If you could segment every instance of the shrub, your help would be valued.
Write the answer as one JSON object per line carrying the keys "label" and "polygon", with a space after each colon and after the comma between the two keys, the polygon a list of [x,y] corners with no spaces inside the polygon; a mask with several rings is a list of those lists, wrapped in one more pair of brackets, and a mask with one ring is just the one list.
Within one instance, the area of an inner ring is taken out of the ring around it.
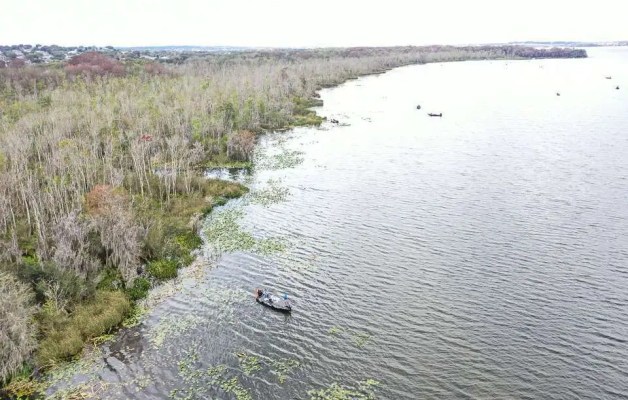
{"label": "shrub", "polygon": [[176,261],[171,259],[161,259],[154,261],[150,262],[147,269],[150,275],[154,277],[159,280],[164,280],[171,279],[177,276],[177,268],[178,266]]}
{"label": "shrub", "polygon": [[7,380],[13,374],[18,371],[35,346],[35,329],[33,325],[33,316],[36,310],[32,305],[33,296],[30,288],[7,273],[0,271],[0,382]]}
{"label": "shrub", "polygon": [[24,257],[16,271],[17,276],[21,281],[31,283],[35,293],[35,298],[38,303],[43,304],[47,298],[46,291],[48,291],[51,285],[58,286],[58,293],[62,300],[68,303],[74,303],[93,296],[94,292],[94,286],[71,271],[61,269],[53,263],[48,262],[42,263],[34,257]]}
{"label": "shrub", "polygon": [[133,286],[127,290],[127,294],[129,295],[130,299],[136,301],[146,297],[151,286],[149,281],[145,278],[140,277],[135,279]]}

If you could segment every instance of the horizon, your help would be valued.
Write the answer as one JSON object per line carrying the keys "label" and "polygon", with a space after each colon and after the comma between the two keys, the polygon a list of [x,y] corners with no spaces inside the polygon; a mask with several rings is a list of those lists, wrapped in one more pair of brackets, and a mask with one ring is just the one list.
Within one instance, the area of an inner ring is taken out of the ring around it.
{"label": "horizon", "polygon": [[257,50],[258,49],[282,49],[291,50],[324,49],[359,48],[414,47],[447,46],[457,47],[472,46],[495,46],[514,45],[537,44],[574,44],[579,45],[594,44],[598,45],[609,44],[628,43],[628,39],[598,41],[590,40],[581,40],[575,41],[558,39],[560,40],[523,40],[504,42],[461,43],[434,43],[414,45],[387,45],[383,46],[373,45],[337,46],[251,46],[224,44],[209,45],[189,44],[169,44],[117,46],[113,45],[77,44],[72,44],[62,45],[55,43],[0,43],[0,46],[43,46],[56,46],[64,48],[77,48],[81,47],[90,48],[106,48],[111,47],[118,50],[140,48],[153,48],[157,49],[164,48],[236,48]]}
{"label": "horizon", "polygon": [[164,0],[113,0],[107,3],[94,3],[75,0],[59,0],[53,3],[41,0],[6,0],[0,18],[0,35],[6,42],[19,44],[49,42],[66,48],[78,41],[99,47],[164,47],[163,43],[191,43],[179,46],[213,47],[298,48],[420,46],[433,44],[454,45],[523,42],[552,42],[554,37],[567,42],[611,42],[627,40],[628,30],[619,11],[623,8],[618,0],[598,0],[595,8],[562,0],[531,0],[525,4],[505,4],[496,0],[479,0],[471,4],[462,0],[443,0],[435,4],[419,0],[409,5],[401,0],[389,0],[385,7],[348,1],[321,0],[313,7],[287,0],[271,0],[262,3],[250,0],[216,1],[181,0],[176,3]]}

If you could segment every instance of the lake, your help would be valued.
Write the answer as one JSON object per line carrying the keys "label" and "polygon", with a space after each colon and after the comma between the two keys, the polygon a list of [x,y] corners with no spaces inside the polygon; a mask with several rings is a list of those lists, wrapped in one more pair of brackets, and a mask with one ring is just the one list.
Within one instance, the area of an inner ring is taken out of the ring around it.
{"label": "lake", "polygon": [[[207,241],[201,256],[206,262],[189,270],[138,327],[126,330],[88,366],[89,372],[74,376],[74,382],[98,382],[106,398],[199,398],[308,399],[308,391],[328,388],[371,391],[381,399],[492,398],[625,398],[628,394],[628,48],[588,48],[589,59],[457,62],[402,67],[380,75],[361,78],[321,92],[324,105],[317,112],[340,123],[263,136],[252,175],[234,174],[253,188],[251,194],[212,213],[203,231]],[[252,292],[257,286],[289,294],[295,309],[289,317],[255,303]],[[442,118],[427,116],[427,112],[442,113]]]}

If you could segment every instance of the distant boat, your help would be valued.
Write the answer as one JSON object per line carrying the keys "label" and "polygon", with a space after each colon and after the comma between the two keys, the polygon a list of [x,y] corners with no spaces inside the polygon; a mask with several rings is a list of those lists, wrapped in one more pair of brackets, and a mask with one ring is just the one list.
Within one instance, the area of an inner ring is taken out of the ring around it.
{"label": "distant boat", "polygon": [[619,90],[621,88],[618,86],[616,86],[616,90]]}
{"label": "distant boat", "polygon": [[416,107],[417,110],[421,109],[421,107],[422,106],[418,105]]}
{"label": "distant boat", "polygon": [[556,96],[561,96],[560,92],[558,92],[557,91]]}
{"label": "distant boat", "polygon": [[604,78],[609,80],[613,78],[610,76],[607,76]]}
{"label": "distant boat", "polygon": [[433,113],[428,113],[428,116],[433,117],[442,117],[442,113],[437,114]]}

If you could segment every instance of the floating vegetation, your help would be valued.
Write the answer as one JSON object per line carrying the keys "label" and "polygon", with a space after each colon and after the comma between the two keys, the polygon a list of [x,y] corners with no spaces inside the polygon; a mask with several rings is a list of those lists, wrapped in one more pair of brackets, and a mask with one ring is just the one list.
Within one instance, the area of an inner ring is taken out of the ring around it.
{"label": "floating vegetation", "polygon": [[91,341],[95,347],[103,344],[109,341],[112,341],[115,337],[115,335],[111,334],[105,334],[100,336],[99,336],[92,339]]}
{"label": "floating vegetation", "polygon": [[129,328],[134,327],[140,324],[143,318],[147,312],[146,308],[139,305],[135,305],[131,310],[128,316],[122,323],[122,327]]}
{"label": "floating vegetation", "polygon": [[268,183],[268,187],[263,189],[257,190],[249,195],[249,201],[253,204],[258,204],[267,207],[274,204],[284,201],[288,198],[290,191],[287,187],[280,187],[281,180],[276,180],[270,179],[266,182]]}
{"label": "floating vegetation", "polygon": [[261,170],[277,170],[281,169],[292,168],[302,163],[305,160],[302,156],[305,152],[296,150],[289,150],[282,147],[280,153],[269,155],[259,151],[254,162],[254,167]]}
{"label": "floating vegetation", "polygon": [[340,335],[343,331],[344,333],[344,328],[337,326],[333,326],[328,330],[328,334],[333,335]]}
{"label": "floating vegetation", "polygon": [[184,357],[178,362],[178,366],[179,374],[182,378],[185,383],[195,383],[198,379],[204,375],[204,372],[194,367],[194,365],[198,360],[198,351],[194,350],[189,350],[184,353]]}
{"label": "floating vegetation", "polygon": [[157,325],[153,328],[149,334],[149,340],[155,348],[160,348],[163,344],[166,338],[185,332],[187,330],[196,326],[204,321],[200,316],[187,314],[182,316],[176,315],[169,315],[161,319]]}
{"label": "floating vegetation", "polygon": [[260,364],[259,357],[249,354],[242,352],[236,354],[239,360],[240,366],[246,375],[250,375],[262,369]]}
{"label": "floating vegetation", "polygon": [[311,400],[372,400],[376,399],[375,395],[375,391],[378,385],[379,387],[379,382],[372,379],[368,379],[357,383],[359,388],[355,389],[343,387],[336,383],[331,384],[329,387],[315,391],[309,391],[308,394]]}
{"label": "floating vegetation", "polygon": [[219,365],[217,366],[209,367],[206,372],[206,375],[210,378],[212,378],[212,381],[222,375],[226,369],[226,365]]}
{"label": "floating vegetation", "polygon": [[361,348],[365,346],[372,340],[372,336],[370,334],[366,333],[354,333],[353,336],[353,341],[356,346],[360,348]]}
{"label": "floating vegetation", "polygon": [[277,374],[279,383],[283,384],[286,380],[288,375],[300,366],[300,362],[295,359],[282,359],[273,361],[272,365],[273,369]]}
{"label": "floating vegetation", "polygon": [[248,390],[247,390],[241,385],[236,377],[227,380],[221,381],[219,384],[220,388],[227,393],[234,394],[237,400],[252,400],[252,398]]}
{"label": "floating vegetation", "polygon": [[237,221],[242,218],[244,212],[240,209],[232,208],[223,211],[213,216],[205,231],[205,236],[213,254],[218,256],[224,252],[247,251],[264,255],[268,255],[279,252],[285,251],[288,246],[287,240],[280,238],[267,238],[257,239],[250,233],[243,230]]}

